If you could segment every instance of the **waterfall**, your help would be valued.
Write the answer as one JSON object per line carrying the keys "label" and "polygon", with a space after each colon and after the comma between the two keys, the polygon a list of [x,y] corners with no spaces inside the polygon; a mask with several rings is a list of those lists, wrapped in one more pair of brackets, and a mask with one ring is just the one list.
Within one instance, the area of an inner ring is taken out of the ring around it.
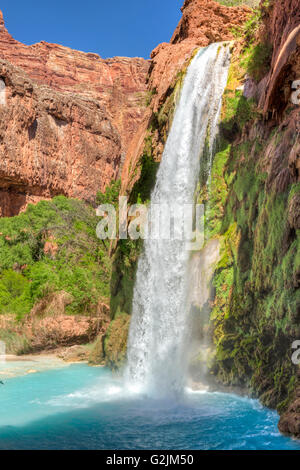
{"label": "waterfall", "polygon": [[[125,372],[125,378],[128,385],[153,396],[165,396],[183,391],[185,379],[185,345],[187,334],[189,310],[188,301],[188,274],[190,254],[186,247],[186,241],[178,239],[149,239],[145,240],[144,251],[139,260],[133,299],[133,310],[128,341],[127,365]],[[194,203],[194,195],[199,177],[201,160],[207,136],[211,149],[214,144],[220,112],[223,92],[226,85],[230,60],[229,46],[224,44],[214,44],[199,51],[189,66],[185,79],[157,176],[156,184],[151,196],[150,210],[156,204],[181,207]]]}

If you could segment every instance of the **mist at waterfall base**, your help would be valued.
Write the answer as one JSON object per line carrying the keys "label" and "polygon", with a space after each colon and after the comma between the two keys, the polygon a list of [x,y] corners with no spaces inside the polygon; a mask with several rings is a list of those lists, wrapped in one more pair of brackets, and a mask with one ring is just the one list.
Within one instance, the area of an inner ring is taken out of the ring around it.
{"label": "mist at waterfall base", "polygon": [[111,371],[104,368],[94,368],[84,364],[74,364],[68,366],[8,379],[0,389],[0,449],[112,449],[116,450],[167,449],[193,450],[234,449],[281,449],[300,450],[300,444],[279,434],[277,427],[278,417],[277,413],[262,407],[258,401],[223,393],[195,392],[187,391],[181,401],[161,400],[146,398],[142,395],[126,392],[121,378],[112,375]]}
{"label": "mist at waterfall base", "polygon": [[[194,289],[192,274],[198,268],[182,240],[145,240],[145,249],[138,266],[128,347],[128,362],[124,375],[114,375],[109,370],[81,364],[49,368],[43,367],[34,373],[20,374],[20,365],[2,364],[6,377],[4,385],[0,386],[0,449],[112,449],[116,450],[135,449],[191,450],[234,449],[300,449],[300,444],[279,434],[277,429],[278,413],[262,407],[258,401],[234,395],[204,390],[193,391],[186,385],[187,347],[189,340],[189,317]],[[226,84],[229,62],[229,47],[215,44],[208,48],[200,50],[189,67],[157,177],[157,182],[151,198],[151,204],[159,203],[184,205],[193,202],[207,131],[209,127],[211,157],[224,88]],[[11,377],[12,370],[18,372],[19,376]]]}

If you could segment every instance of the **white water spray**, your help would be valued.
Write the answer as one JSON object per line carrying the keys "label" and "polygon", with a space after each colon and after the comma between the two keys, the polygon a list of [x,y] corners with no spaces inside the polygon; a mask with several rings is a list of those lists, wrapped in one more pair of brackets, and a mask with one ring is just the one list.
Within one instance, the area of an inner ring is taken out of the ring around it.
{"label": "white water spray", "polygon": [[[172,393],[181,393],[185,384],[185,345],[187,333],[189,306],[188,301],[188,272],[190,255],[183,240],[156,240],[146,239],[144,252],[139,261],[133,301],[133,310],[128,343],[128,362],[125,374],[127,385],[153,396],[166,396]],[[189,66],[162,159],[157,175],[157,181],[151,197],[151,206],[155,204],[184,207],[185,204],[193,204],[195,190],[199,176],[201,160],[207,133],[211,149],[214,144],[220,112],[223,92],[226,85],[230,58],[229,45],[214,44],[199,51]]]}

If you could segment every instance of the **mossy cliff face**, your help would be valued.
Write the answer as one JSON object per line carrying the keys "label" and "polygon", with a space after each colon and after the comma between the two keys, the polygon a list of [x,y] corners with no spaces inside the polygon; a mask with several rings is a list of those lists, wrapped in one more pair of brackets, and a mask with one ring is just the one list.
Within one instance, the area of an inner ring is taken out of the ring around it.
{"label": "mossy cliff face", "polygon": [[[264,22],[268,22],[276,7],[276,1],[266,9],[266,2],[261,12],[257,12],[242,33],[243,39],[237,42],[232,61],[227,88],[224,97],[219,148],[214,160],[211,183],[201,189],[200,200],[207,203],[206,218],[206,237],[221,237],[221,257],[214,278],[216,292],[211,319],[216,354],[209,371],[220,382],[229,385],[247,386],[266,405],[277,408],[282,414],[288,407],[290,419],[283,416],[280,427],[282,431],[300,435],[299,422],[295,404],[299,393],[299,367],[292,362],[293,342],[300,339],[300,232],[299,215],[300,211],[299,138],[299,106],[291,103],[290,98],[292,90],[278,89],[285,97],[284,107],[282,97],[278,114],[272,101],[272,114],[264,105],[264,97],[269,97],[265,77],[275,54],[279,54],[267,40],[268,34],[263,34]],[[284,82],[293,82],[298,65],[296,47],[291,58],[287,55],[286,60],[289,65],[286,69]]]}
{"label": "mossy cliff face", "polygon": [[259,137],[262,128],[257,122],[251,128],[248,140],[235,145],[217,156],[217,160],[222,159],[225,164],[223,168],[224,179],[221,183],[227,186],[221,189],[228,192],[226,199],[223,216],[220,221],[221,249],[222,256],[215,277],[216,297],[212,314],[212,320],[214,324],[214,339],[216,346],[216,358],[212,371],[221,382],[250,386],[262,399],[263,403],[283,409],[294,390],[297,368],[291,363],[292,343],[300,337],[299,322],[299,292],[300,250],[298,222],[294,220],[294,207],[299,197],[300,186],[295,183],[282,183],[278,175],[273,181],[263,166],[263,160],[271,147],[275,151],[274,145],[277,139],[284,136],[279,128],[269,135],[269,129]]}

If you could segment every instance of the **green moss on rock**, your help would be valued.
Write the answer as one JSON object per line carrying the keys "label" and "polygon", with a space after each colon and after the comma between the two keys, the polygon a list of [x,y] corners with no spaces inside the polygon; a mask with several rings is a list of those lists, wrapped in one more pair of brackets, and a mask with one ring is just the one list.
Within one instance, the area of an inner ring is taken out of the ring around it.
{"label": "green moss on rock", "polygon": [[107,331],[104,343],[105,361],[106,365],[112,369],[116,369],[120,367],[124,362],[126,358],[127,346],[127,340],[131,316],[126,313],[119,313],[112,322],[111,322]]}
{"label": "green moss on rock", "polygon": [[104,362],[104,337],[105,336],[101,335],[96,338],[95,342],[91,345],[91,349],[88,358],[89,364],[96,365],[103,364]]}
{"label": "green moss on rock", "polygon": [[97,309],[98,302],[108,300],[111,272],[111,263],[109,255],[109,246],[107,242],[101,242],[96,235],[96,227],[99,220],[96,216],[94,208],[82,201],[67,198],[63,196],[58,196],[49,201],[42,201],[35,205],[29,205],[26,211],[15,217],[0,219],[0,314],[13,314],[20,319],[26,316],[31,310],[34,305],[51,293],[66,291],[73,299],[66,308],[66,312],[72,314],[93,314]]}
{"label": "green moss on rock", "polygon": [[212,172],[211,183],[204,192],[209,203],[206,217],[207,227],[206,236],[221,236],[221,257],[215,273],[214,282],[216,293],[211,319],[216,353],[210,369],[220,382],[230,385],[245,385],[268,406],[275,407],[282,413],[292,398],[297,382],[297,368],[291,360],[293,341],[300,336],[299,317],[300,308],[299,281],[300,266],[298,218],[295,214],[300,190],[299,185],[288,182],[279,189],[275,179],[270,177],[265,170],[264,160],[266,153],[284,139],[282,128],[274,128],[263,136],[260,114],[255,109],[255,102],[247,100],[233,89],[238,87],[237,76],[243,77],[241,63],[234,58],[232,64],[222,112],[222,151],[216,154]]}

